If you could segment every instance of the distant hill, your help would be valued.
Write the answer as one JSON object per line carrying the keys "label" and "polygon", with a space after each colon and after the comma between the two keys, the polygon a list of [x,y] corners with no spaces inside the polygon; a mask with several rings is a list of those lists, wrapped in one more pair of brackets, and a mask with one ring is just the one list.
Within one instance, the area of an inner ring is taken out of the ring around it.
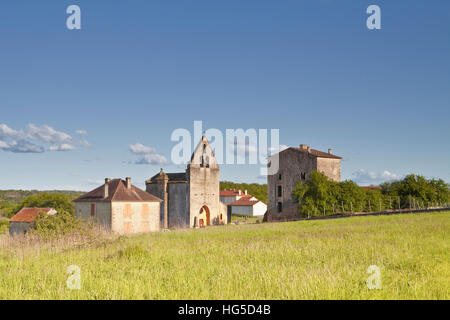
{"label": "distant hill", "polygon": [[65,194],[71,197],[71,198],[75,198],[85,193],[83,192],[77,191],[55,190],[44,191],[32,190],[0,190],[0,202],[3,201],[11,202],[15,204],[20,203],[25,197],[38,195],[44,193],[52,193]]}

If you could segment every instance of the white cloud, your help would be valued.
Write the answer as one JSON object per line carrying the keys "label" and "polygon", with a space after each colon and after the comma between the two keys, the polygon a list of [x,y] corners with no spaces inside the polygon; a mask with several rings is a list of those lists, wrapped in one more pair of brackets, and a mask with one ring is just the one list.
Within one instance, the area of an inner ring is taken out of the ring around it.
{"label": "white cloud", "polygon": [[365,169],[360,169],[352,174],[353,178],[353,180],[359,184],[378,184],[384,182],[393,180],[400,179],[400,175],[395,174],[385,170],[381,173],[376,173],[371,171],[363,170]]}
{"label": "white cloud", "polygon": [[167,159],[163,156],[158,154],[144,154],[140,159],[133,163],[138,164],[145,164],[158,165],[167,164],[169,163]]}
{"label": "white cloud", "polygon": [[102,180],[89,179],[87,180],[88,184],[93,185],[101,185],[105,183],[105,182],[106,181]]}
{"label": "white cloud", "polygon": [[8,138],[18,138],[19,136],[19,132],[9,127],[5,124],[0,124],[0,139],[2,140]]}
{"label": "white cloud", "polygon": [[[55,130],[55,129],[47,125],[38,126],[33,124],[28,124],[25,129],[16,130],[11,128],[5,124],[0,124],[0,150],[17,153],[38,153],[45,152],[46,149],[50,151],[70,151],[76,149],[75,144],[71,136],[64,132]],[[86,147],[90,145],[85,139],[81,139],[79,145]]]}
{"label": "white cloud", "polygon": [[136,155],[140,155],[141,157],[136,161],[131,163],[138,164],[148,164],[157,165],[168,164],[169,162],[164,156],[157,153],[156,154],[156,149],[151,147],[146,146],[140,143],[136,143],[134,144],[130,144],[129,147],[130,152]]}
{"label": "white cloud", "polygon": [[62,143],[64,144],[51,145],[49,148],[50,151],[71,151],[76,149],[76,147],[70,144]]}
{"label": "white cloud", "polygon": [[76,132],[75,130],[76,134],[83,135],[88,135],[87,131],[85,130],[79,129],[81,130],[76,130]]}
{"label": "white cloud", "polygon": [[396,174],[390,172],[386,170],[384,171],[383,172],[380,177],[384,180],[393,180],[400,179],[400,176]]}
{"label": "white cloud", "polygon": [[131,153],[140,155],[149,154],[155,153],[156,151],[154,148],[146,146],[140,143],[134,143],[136,144],[131,144],[129,145],[129,149]]}
{"label": "white cloud", "polygon": [[3,142],[5,141],[0,141],[0,147],[3,151],[7,151],[15,153],[41,153],[45,151],[46,150],[42,147],[29,142],[22,140],[18,140],[20,141],[13,141],[9,143]]}
{"label": "white cloud", "polygon": [[52,143],[52,144],[61,143],[66,143],[72,141],[72,137],[66,133],[58,131],[47,125],[44,125],[40,127],[33,124],[29,124],[26,129],[25,133],[27,138],[38,141]]}

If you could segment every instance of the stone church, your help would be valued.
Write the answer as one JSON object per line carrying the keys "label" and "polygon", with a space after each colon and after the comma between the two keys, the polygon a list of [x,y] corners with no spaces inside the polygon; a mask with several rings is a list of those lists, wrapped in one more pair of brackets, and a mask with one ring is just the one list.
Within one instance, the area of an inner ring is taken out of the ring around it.
{"label": "stone church", "polygon": [[146,191],[151,194],[163,200],[161,204],[160,213],[160,225],[164,228],[195,228],[228,223],[227,213],[227,209],[226,205],[220,202],[220,170],[214,154],[206,137],[204,135],[195,149],[188,164],[185,172],[177,173],[165,173],[162,168],[161,171],[146,181]]}
{"label": "stone church", "polygon": [[330,179],[339,182],[341,178],[341,157],[334,155],[330,148],[327,153],[313,149],[303,143],[300,147],[290,147],[280,152],[277,158],[273,156],[269,158],[268,170],[272,164],[275,168],[278,164],[278,170],[267,176],[268,180],[268,204],[267,221],[286,220],[298,218],[299,207],[292,195],[295,185],[300,181],[307,181],[312,171],[320,171]]}

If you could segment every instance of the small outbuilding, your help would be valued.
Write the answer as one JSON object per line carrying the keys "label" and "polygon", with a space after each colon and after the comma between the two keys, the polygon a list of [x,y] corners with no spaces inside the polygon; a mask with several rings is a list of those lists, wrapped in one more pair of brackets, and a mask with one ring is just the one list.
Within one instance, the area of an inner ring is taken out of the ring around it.
{"label": "small outbuilding", "polygon": [[9,234],[14,235],[25,234],[29,229],[33,227],[36,220],[39,216],[44,214],[49,215],[53,215],[58,214],[56,210],[52,208],[36,208],[24,207],[15,215],[10,219],[9,226]]}
{"label": "small outbuilding", "polygon": [[244,216],[263,216],[267,210],[267,205],[254,197],[250,195],[245,195],[240,198],[229,205],[231,208],[231,214],[235,215]]}

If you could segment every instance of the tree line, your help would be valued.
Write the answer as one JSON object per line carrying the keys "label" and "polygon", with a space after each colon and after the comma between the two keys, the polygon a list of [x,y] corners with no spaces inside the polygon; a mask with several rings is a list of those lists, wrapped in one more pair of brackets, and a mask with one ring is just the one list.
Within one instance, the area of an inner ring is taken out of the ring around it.
{"label": "tree line", "polygon": [[336,182],[330,179],[318,171],[313,171],[309,180],[305,182],[299,181],[295,187],[293,193],[293,197],[299,204],[299,213],[303,216],[312,216],[329,215],[338,213],[361,212],[370,212],[399,209],[412,208],[423,208],[438,207],[444,205],[448,205],[450,201],[450,192],[449,185],[445,183],[442,179],[427,179],[420,175],[411,174],[400,180],[396,181],[386,182],[375,188],[365,188],[358,186],[355,182],[348,180],[341,182]]}

